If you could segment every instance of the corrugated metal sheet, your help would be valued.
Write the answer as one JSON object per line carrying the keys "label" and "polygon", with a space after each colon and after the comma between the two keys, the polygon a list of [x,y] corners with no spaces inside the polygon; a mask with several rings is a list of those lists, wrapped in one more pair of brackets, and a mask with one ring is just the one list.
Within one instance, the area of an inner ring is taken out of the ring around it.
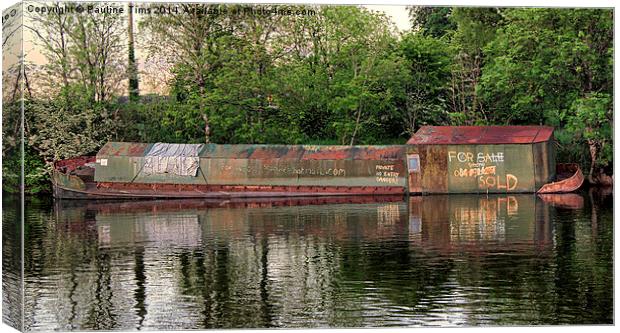
{"label": "corrugated metal sheet", "polygon": [[417,131],[414,135],[407,143],[411,145],[420,144],[451,144],[455,145],[466,144],[528,144],[547,141],[551,139],[553,134],[553,127],[543,126],[424,126]]}

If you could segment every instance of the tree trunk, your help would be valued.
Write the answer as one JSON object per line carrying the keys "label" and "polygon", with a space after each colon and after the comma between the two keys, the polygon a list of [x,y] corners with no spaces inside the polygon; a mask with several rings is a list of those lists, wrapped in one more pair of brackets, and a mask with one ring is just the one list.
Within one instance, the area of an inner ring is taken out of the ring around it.
{"label": "tree trunk", "polygon": [[589,180],[590,184],[594,184],[595,183],[594,178],[593,176],[597,157],[597,150],[596,141],[589,139],[591,140],[587,140],[589,147],[590,154],[591,158],[591,163],[588,178],[588,182]]}
{"label": "tree trunk", "polygon": [[350,145],[351,146],[353,146],[355,141],[356,135],[358,131],[361,117],[362,112],[362,108],[360,106],[358,109],[355,126],[354,131],[351,138]]}

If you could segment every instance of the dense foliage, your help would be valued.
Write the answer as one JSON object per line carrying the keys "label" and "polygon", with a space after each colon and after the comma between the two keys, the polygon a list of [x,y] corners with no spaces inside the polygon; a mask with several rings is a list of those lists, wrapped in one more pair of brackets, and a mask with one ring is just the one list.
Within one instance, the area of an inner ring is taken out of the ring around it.
{"label": "dense foliage", "polygon": [[[107,140],[194,143],[208,141],[218,143],[258,143],[401,144],[422,125],[497,125],[522,124],[555,126],[560,161],[580,162],[595,183],[600,173],[612,174],[613,82],[613,11],[602,9],[483,8],[415,7],[409,9],[413,30],[400,34],[387,16],[361,7],[343,6],[285,6],[306,15],[244,15],[244,6],[229,5],[181,4],[183,10],[167,15],[149,15],[134,27],[147,52],[146,64],[163,64],[159,77],[165,78],[168,94],[135,96],[138,86],[133,69],[134,48],[127,50],[126,25],[119,16],[76,14],[72,17],[48,15],[34,19],[31,29],[37,32],[49,64],[31,70],[33,77],[44,75],[49,88],[26,95],[26,150],[48,164],[57,159],[94,152]],[[120,82],[131,82],[131,88],[118,90]],[[208,14],[224,8],[225,15]]]}

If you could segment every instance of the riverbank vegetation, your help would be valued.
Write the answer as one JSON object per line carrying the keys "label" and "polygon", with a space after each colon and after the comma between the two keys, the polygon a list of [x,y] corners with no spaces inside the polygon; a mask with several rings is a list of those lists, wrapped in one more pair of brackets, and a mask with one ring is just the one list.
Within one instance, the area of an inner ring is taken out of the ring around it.
{"label": "riverbank vegetation", "polygon": [[[236,6],[193,4],[179,4],[182,8],[213,7],[159,15],[145,15],[129,26],[126,16],[88,13],[34,15],[27,26],[46,60],[46,64],[27,64],[24,83],[26,158],[30,192],[44,191],[45,171],[54,160],[96,152],[107,140],[153,142],[201,143],[360,144],[402,144],[422,125],[547,125],[556,127],[558,162],[579,162],[592,183],[607,182],[612,172],[613,138],[613,10],[599,9],[489,8],[409,7],[412,30],[400,33],[387,15],[352,6],[288,7],[310,15],[249,15]],[[5,92],[3,118],[5,190],[9,190],[14,161],[18,131],[14,110],[19,110],[19,94]],[[148,76],[166,91],[161,94],[138,94]],[[134,31],[137,47],[142,47],[142,67],[136,78],[134,41],[127,38],[128,31]]]}

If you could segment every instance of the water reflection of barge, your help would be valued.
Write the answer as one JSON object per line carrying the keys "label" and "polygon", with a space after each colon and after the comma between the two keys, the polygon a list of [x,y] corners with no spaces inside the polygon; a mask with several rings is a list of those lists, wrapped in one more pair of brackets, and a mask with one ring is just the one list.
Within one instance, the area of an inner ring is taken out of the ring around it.
{"label": "water reflection of barge", "polygon": [[[532,195],[439,195],[410,197],[406,200],[372,202],[363,196],[352,199],[368,201],[358,203],[309,201],[317,205],[281,200],[272,208],[266,199],[227,202],[203,204],[201,199],[110,201],[56,200],[54,222],[46,226],[55,229],[43,239],[48,248],[30,246],[55,255],[34,255],[37,277],[52,281],[47,304],[54,306],[79,302],[77,306],[61,308],[62,316],[54,318],[77,318],[73,325],[84,325],[80,316],[71,315],[89,307],[106,309],[107,313],[131,313],[139,328],[153,328],[153,322],[161,322],[164,330],[170,315],[170,302],[181,298],[191,300],[182,309],[198,310],[205,319],[186,327],[231,327],[244,309],[257,308],[254,304],[280,304],[284,300],[301,311],[285,311],[274,305],[274,318],[287,317],[306,322],[315,317],[317,311],[307,314],[307,308],[323,310],[324,304],[336,304],[345,310],[351,309],[351,294],[368,303],[370,292],[375,303],[398,305],[410,311],[430,299],[445,300],[442,290],[452,293],[455,280],[463,286],[471,286],[471,281],[479,281],[485,290],[493,281],[512,293],[515,284],[530,280],[521,277],[535,277],[543,290],[553,278],[566,271],[555,268],[557,242],[574,236],[574,223],[557,223],[556,209]],[[219,312],[236,294],[238,307],[229,311]],[[58,264],[71,270],[71,274],[59,274]],[[181,312],[179,317],[192,319],[193,312]],[[231,317],[221,318],[212,313],[234,313]],[[517,290],[532,291],[519,284]],[[553,267],[550,272],[537,267]],[[95,326],[78,326],[87,330]],[[562,203],[563,197],[552,200]],[[572,214],[565,210],[560,214]]]}
{"label": "water reflection of barge", "polygon": [[75,234],[93,234],[98,240],[100,246],[111,246],[115,244],[152,243],[158,246],[189,247],[201,246],[205,238],[232,237],[242,239],[248,235],[261,234],[276,235],[282,232],[333,238],[335,240],[348,240],[360,237],[367,240],[387,241],[401,239],[424,248],[448,250],[468,248],[475,252],[481,248],[510,246],[516,248],[534,245],[545,246],[553,242],[550,222],[551,206],[572,209],[583,209],[583,197],[576,194],[549,194],[538,196],[523,194],[510,195],[460,195],[414,196],[405,201],[401,196],[308,198],[288,200],[259,200],[211,201],[199,199],[110,201],[57,201],[55,210],[58,220],[65,230]]}
{"label": "water reflection of barge", "polygon": [[438,127],[428,126],[420,129],[405,145],[389,146],[311,146],[186,144],[107,143],[95,156],[70,159],[56,162],[53,175],[54,196],[58,198],[88,199],[135,198],[194,198],[221,199],[326,196],[425,194],[438,193],[557,193],[574,191],[583,184],[583,176],[578,165],[555,165],[553,128],[540,126],[488,126]]}

